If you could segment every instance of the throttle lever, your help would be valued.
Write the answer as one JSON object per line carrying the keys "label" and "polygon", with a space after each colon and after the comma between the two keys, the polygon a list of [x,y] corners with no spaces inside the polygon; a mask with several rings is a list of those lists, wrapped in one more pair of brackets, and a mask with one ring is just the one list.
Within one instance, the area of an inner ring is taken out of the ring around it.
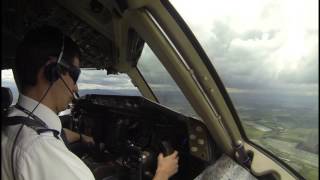
{"label": "throttle lever", "polygon": [[160,144],[160,151],[163,153],[164,157],[171,155],[174,151],[174,150],[171,144],[167,141],[161,141]]}

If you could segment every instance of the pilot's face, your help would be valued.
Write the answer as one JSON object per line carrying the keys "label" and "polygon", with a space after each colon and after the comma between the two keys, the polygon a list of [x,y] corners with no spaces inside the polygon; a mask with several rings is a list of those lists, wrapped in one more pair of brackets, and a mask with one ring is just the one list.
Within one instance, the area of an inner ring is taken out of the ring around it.
{"label": "pilot's face", "polygon": [[[72,101],[73,97],[73,93],[78,92],[78,88],[76,82],[78,78],[79,74],[72,72],[68,72],[68,70],[65,74],[61,74],[61,79],[62,77],[63,81],[59,78],[56,84],[57,100],[56,98],[57,102],[56,105],[58,106],[56,107],[58,112],[62,111],[66,109],[68,104]],[[75,57],[73,63],[74,68],[78,69],[80,65],[79,58],[77,57]],[[69,87],[70,91],[68,89]],[[71,93],[72,91],[72,95]]]}

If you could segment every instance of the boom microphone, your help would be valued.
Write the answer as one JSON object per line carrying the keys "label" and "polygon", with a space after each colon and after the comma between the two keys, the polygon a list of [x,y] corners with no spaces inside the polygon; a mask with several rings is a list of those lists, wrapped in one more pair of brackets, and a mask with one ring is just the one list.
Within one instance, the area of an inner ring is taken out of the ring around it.
{"label": "boom microphone", "polygon": [[74,98],[74,100],[78,100],[80,97],[78,93],[76,92],[72,93],[71,89],[70,89],[66,83],[61,76],[59,76],[62,81],[69,91]]}

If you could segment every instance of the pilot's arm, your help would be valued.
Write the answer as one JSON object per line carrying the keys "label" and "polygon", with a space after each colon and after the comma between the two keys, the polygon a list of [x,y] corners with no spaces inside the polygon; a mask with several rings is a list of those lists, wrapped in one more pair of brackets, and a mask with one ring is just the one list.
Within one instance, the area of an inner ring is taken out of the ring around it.
{"label": "pilot's arm", "polygon": [[84,135],[85,134],[80,134],[69,129],[65,128],[62,129],[64,130],[66,137],[67,141],[70,143],[76,142],[81,140],[81,142],[88,144],[94,144],[94,141],[92,137]]}
{"label": "pilot's arm", "polygon": [[167,180],[178,171],[178,159],[179,161],[178,152],[176,151],[170,155],[165,157],[164,158],[162,153],[161,152],[158,156],[158,160],[156,173],[153,179],[154,180]]}

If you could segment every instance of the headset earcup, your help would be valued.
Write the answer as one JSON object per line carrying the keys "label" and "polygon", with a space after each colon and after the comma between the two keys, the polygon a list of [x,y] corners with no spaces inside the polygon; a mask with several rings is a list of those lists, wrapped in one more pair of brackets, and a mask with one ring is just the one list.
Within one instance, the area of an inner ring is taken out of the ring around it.
{"label": "headset earcup", "polygon": [[57,79],[58,81],[59,76],[58,72],[57,63],[51,63],[47,65],[44,70],[44,74],[47,80],[52,83],[56,81]]}

